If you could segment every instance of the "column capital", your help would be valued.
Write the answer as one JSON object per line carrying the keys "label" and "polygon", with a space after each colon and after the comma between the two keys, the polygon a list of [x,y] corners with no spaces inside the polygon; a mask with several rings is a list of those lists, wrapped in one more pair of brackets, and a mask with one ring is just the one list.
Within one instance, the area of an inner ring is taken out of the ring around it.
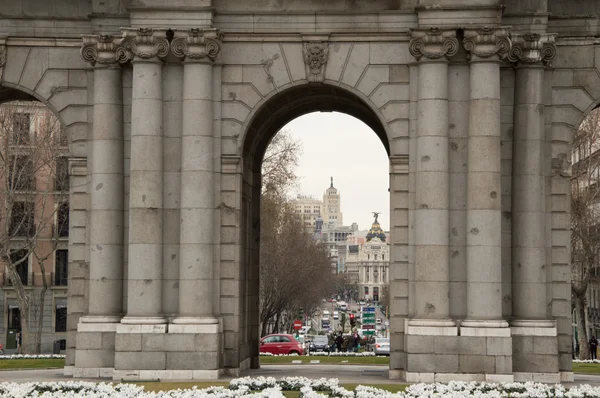
{"label": "column capital", "polygon": [[459,46],[455,30],[444,30],[433,27],[426,29],[415,29],[409,31],[411,38],[409,48],[410,53],[418,60],[423,57],[429,60],[444,60],[445,57],[453,56],[457,53]]}
{"label": "column capital", "polygon": [[473,55],[480,59],[496,58],[503,59],[507,56],[511,48],[511,41],[509,37],[509,33],[506,28],[485,26],[480,28],[465,30],[464,35],[463,44],[465,49],[469,54],[471,60],[473,60]]}
{"label": "column capital", "polygon": [[512,46],[508,55],[508,60],[511,62],[526,65],[549,65],[556,56],[555,34],[547,34],[541,35],[537,33],[525,33],[523,34],[511,34]]}
{"label": "column capital", "polygon": [[222,44],[222,33],[217,29],[203,29],[193,28],[186,31],[175,33],[175,37],[171,44],[171,48],[174,55],[178,57],[183,58],[187,61],[206,61],[211,62],[215,61],[221,52]]}
{"label": "column capital", "polygon": [[80,51],[82,58],[88,63],[94,66],[107,66],[116,65],[118,61],[118,57],[117,50],[121,41],[122,40],[111,35],[85,35],[83,38],[83,45]]}
{"label": "column capital", "polygon": [[166,35],[166,30],[162,29],[144,28],[127,28],[123,30],[124,38],[117,50],[117,60],[122,63],[129,61],[158,61],[158,59],[167,56],[170,47]]}

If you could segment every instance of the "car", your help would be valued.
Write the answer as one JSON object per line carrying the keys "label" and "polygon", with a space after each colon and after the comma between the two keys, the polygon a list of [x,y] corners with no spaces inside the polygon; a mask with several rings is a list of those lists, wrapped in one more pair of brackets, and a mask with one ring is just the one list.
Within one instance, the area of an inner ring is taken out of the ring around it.
{"label": "car", "polygon": [[306,334],[310,331],[311,327],[312,326],[306,325],[304,326],[302,326],[299,330],[299,334],[304,335]]}
{"label": "car", "polygon": [[308,348],[309,353],[314,352],[328,352],[331,350],[330,349],[327,336],[315,336],[312,340],[309,345],[309,350]]}
{"label": "car", "polygon": [[272,334],[264,337],[260,340],[260,353],[270,353],[276,355],[289,355],[293,354],[302,355],[304,354],[303,344],[296,340],[294,336],[290,334]]}
{"label": "car", "polygon": [[382,319],[378,318],[377,320],[376,318],[376,323],[377,325],[381,325],[382,323]]}
{"label": "car", "polygon": [[359,305],[364,306],[365,305],[365,301],[361,301],[360,300]]}
{"label": "car", "polygon": [[335,320],[339,319],[339,313],[338,311],[334,311],[333,314],[333,319]]}
{"label": "car", "polygon": [[376,355],[385,355],[389,356],[390,354],[390,339],[388,338],[384,338],[376,337],[375,342],[374,348],[373,350]]}
{"label": "car", "polygon": [[330,313],[326,308],[322,313],[324,318],[328,318]]}

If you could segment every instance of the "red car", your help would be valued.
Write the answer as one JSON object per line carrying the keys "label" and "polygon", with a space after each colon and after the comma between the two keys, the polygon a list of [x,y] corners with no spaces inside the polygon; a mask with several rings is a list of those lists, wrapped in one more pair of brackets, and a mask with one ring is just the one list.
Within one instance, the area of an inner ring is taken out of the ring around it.
{"label": "red car", "polygon": [[264,337],[260,340],[260,352],[270,353],[276,355],[284,354],[285,355],[295,354],[302,355],[304,354],[304,349],[301,343],[295,339],[293,335],[289,334],[272,334]]}

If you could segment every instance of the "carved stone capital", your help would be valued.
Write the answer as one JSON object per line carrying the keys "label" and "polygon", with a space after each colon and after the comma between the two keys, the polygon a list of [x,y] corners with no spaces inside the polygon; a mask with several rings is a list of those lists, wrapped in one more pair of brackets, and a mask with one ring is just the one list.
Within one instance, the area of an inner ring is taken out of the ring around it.
{"label": "carved stone capital", "polygon": [[511,35],[512,46],[507,59],[512,62],[530,65],[537,64],[550,64],[556,56],[555,35],[542,35],[535,33],[527,33],[525,34],[515,34]]}
{"label": "carved stone capital", "polygon": [[109,65],[117,63],[117,49],[121,40],[120,38],[116,38],[111,35],[87,35],[83,37],[83,45],[80,51],[82,58],[87,62],[93,65],[99,64],[102,65]]}
{"label": "carved stone capital", "polygon": [[459,45],[458,41],[456,37],[455,30],[442,30],[438,28],[431,28],[427,29],[417,29],[409,31],[411,38],[409,48],[410,53],[419,61],[423,57],[429,60],[436,60],[455,55],[458,51]]}
{"label": "carved stone capital", "polygon": [[303,50],[304,61],[307,69],[307,77],[310,82],[322,82],[324,79],[324,71],[328,58],[328,43],[319,41],[309,41],[311,42],[304,43]]}
{"label": "carved stone capital", "polygon": [[187,61],[215,61],[218,57],[221,51],[222,45],[222,33],[217,29],[202,29],[192,28],[180,36],[176,36],[171,43],[171,48],[174,55],[178,57],[183,58]]}
{"label": "carved stone capital", "polygon": [[479,58],[484,59],[497,56],[498,58],[503,59],[508,56],[508,54],[511,48],[511,41],[509,37],[508,30],[503,28],[490,27],[486,26],[481,28],[465,30],[463,44],[465,49],[471,56],[474,55]]}
{"label": "carved stone capital", "polygon": [[169,53],[169,43],[166,37],[166,32],[163,30],[157,30],[150,28],[140,28],[136,29],[124,29],[124,38],[121,44],[117,49],[117,60],[122,63],[132,60],[152,60],[156,58],[163,58]]}

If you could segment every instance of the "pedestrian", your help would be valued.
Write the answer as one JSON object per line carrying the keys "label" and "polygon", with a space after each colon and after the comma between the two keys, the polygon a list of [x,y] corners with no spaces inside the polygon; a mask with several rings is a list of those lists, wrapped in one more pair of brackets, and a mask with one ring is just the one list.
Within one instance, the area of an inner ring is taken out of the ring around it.
{"label": "pedestrian", "polygon": [[358,350],[360,347],[360,343],[359,339],[358,332],[355,332],[353,338],[354,336],[354,352],[358,352]]}
{"label": "pedestrian", "polygon": [[335,340],[333,332],[329,333],[328,334],[328,351],[331,352],[335,351]]}
{"label": "pedestrian", "polygon": [[349,335],[347,339],[347,352],[353,352],[354,350],[354,337],[353,335]]}
{"label": "pedestrian", "polygon": [[22,345],[21,338],[22,340],[21,333],[22,332],[17,332],[16,336],[16,340],[17,350],[20,355],[22,350],[21,347],[21,343]]}
{"label": "pedestrian", "polygon": [[592,336],[592,337],[589,342],[589,347],[592,361],[593,359],[594,361],[597,357],[597,353],[598,341],[595,336]]}
{"label": "pedestrian", "polygon": [[344,340],[341,333],[339,333],[335,340],[336,346],[337,347],[337,351],[340,352],[342,351],[342,345],[344,341]]}

